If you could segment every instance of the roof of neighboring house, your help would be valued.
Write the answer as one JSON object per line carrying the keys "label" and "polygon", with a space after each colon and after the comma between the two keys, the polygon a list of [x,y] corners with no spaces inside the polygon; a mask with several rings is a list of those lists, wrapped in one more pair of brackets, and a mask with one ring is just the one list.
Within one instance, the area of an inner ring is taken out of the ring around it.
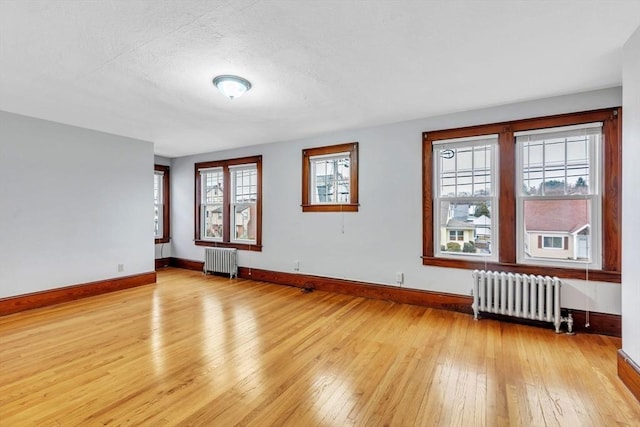
{"label": "roof of neighboring house", "polygon": [[589,224],[590,204],[588,200],[527,200],[525,203],[525,227],[527,231],[547,231],[573,233],[580,230]]}
{"label": "roof of neighboring house", "polygon": [[491,219],[485,215],[482,215],[473,219],[473,223],[477,226],[490,226],[491,224]]}
{"label": "roof of neighboring house", "polygon": [[447,222],[447,224],[446,228],[449,229],[454,229],[471,230],[475,229],[475,225],[473,223],[456,220],[452,219]]}

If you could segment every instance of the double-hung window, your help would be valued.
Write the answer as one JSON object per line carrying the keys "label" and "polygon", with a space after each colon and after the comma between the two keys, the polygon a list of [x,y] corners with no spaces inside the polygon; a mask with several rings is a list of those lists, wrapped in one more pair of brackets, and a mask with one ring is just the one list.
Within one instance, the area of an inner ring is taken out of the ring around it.
{"label": "double-hung window", "polygon": [[231,247],[248,250],[261,251],[261,156],[245,158],[219,161],[196,163],[195,168],[196,203],[195,240],[196,245]]}
{"label": "double-hung window", "polygon": [[534,274],[548,274],[566,278],[621,282],[621,108],[613,108],[423,133],[423,264],[468,269],[488,269]]}
{"label": "double-hung window", "polygon": [[223,224],[224,201],[224,172],[222,167],[215,167],[213,168],[203,168],[199,170],[201,187],[201,196],[202,202],[200,206],[201,234],[201,240],[222,241],[224,222]]}
{"label": "double-hung window", "polygon": [[154,168],[154,231],[155,243],[164,243],[169,242],[170,232],[170,227],[169,212],[170,208],[169,203],[169,166],[155,165]]}
{"label": "double-hung window", "polygon": [[601,206],[599,173],[602,169],[601,160],[602,122],[579,125],[515,132],[517,163],[518,258],[519,262],[545,265],[582,266],[594,269],[601,269],[601,223],[596,219],[601,218]]}
{"label": "double-hung window", "polygon": [[496,259],[497,225],[496,214],[498,205],[496,175],[498,136],[493,134],[469,138],[459,138],[433,141],[434,166],[433,170],[435,187],[434,210],[435,223],[433,236],[436,256],[443,256]]}
{"label": "double-hung window", "polygon": [[256,222],[257,213],[256,206],[258,194],[257,169],[255,164],[230,166],[231,178],[231,187],[232,191],[231,200],[232,223],[231,227],[232,233],[231,240],[235,242],[255,243],[256,239]]}

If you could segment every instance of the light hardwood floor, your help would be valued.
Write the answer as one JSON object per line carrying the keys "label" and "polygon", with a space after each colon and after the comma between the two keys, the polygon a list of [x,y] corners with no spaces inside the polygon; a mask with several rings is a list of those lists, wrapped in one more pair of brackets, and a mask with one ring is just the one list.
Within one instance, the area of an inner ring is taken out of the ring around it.
{"label": "light hardwood floor", "polygon": [[231,280],[184,270],[168,269],[158,272],[159,283],[0,318],[0,426],[142,425],[371,426],[453,425],[462,426],[599,426],[640,424],[640,405],[616,376],[616,350],[621,346],[620,339],[594,335],[557,335],[549,330],[488,320],[475,321],[469,315],[321,292],[303,293],[298,289],[245,280]]}

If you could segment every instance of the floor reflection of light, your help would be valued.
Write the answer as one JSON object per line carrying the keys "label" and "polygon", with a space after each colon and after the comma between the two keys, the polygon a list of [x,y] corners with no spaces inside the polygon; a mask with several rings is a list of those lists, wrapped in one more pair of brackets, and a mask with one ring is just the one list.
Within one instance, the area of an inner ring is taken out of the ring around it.
{"label": "floor reflection of light", "polygon": [[201,352],[203,359],[213,362],[213,375],[216,381],[220,381],[225,382],[229,380],[227,366],[228,362],[225,347],[226,336],[225,329],[225,320],[222,306],[214,297],[207,295],[203,295],[201,299],[201,310],[200,314],[202,321],[201,323],[202,327],[200,332],[201,336]]}
{"label": "floor reflection of light", "polygon": [[150,323],[151,334],[150,335],[150,340],[153,368],[157,377],[165,373],[165,358],[163,337],[162,312],[160,304],[160,298],[157,291],[155,291],[153,296]]}
{"label": "floor reflection of light", "polygon": [[245,386],[247,391],[250,391],[252,395],[258,395],[264,392],[264,388],[262,360],[261,338],[258,329],[258,325],[254,314],[252,310],[241,306],[236,306],[233,313],[234,341],[233,353],[237,354],[235,366],[236,371],[239,375],[245,375],[246,379]]}

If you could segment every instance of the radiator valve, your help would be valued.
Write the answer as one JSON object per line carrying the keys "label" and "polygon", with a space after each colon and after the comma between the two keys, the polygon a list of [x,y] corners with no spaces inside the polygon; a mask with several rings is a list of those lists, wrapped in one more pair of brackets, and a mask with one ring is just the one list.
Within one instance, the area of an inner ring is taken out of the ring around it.
{"label": "radiator valve", "polygon": [[570,335],[575,335],[575,332],[573,332],[573,328],[574,320],[570,311],[566,317],[561,317],[561,322],[566,322],[567,324],[567,334]]}

